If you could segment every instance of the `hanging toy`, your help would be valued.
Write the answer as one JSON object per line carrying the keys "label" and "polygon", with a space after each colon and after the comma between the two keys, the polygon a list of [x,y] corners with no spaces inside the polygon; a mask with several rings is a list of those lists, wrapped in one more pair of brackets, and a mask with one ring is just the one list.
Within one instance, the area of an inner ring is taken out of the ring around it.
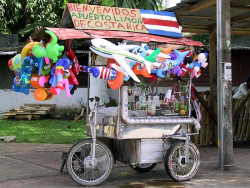
{"label": "hanging toy", "polygon": [[75,54],[72,49],[70,45],[72,41],[73,40],[66,40],[66,45],[67,49],[66,53],[69,59],[74,62],[73,66],[72,67],[73,72],[78,75],[80,70],[80,65]]}
{"label": "hanging toy", "polygon": [[21,57],[22,61],[25,57],[29,56],[32,51],[33,47],[36,45],[41,46],[40,42],[33,42],[33,40],[31,40],[31,42],[25,45],[22,50],[21,53]]}
{"label": "hanging toy", "polygon": [[151,78],[152,77],[148,72],[145,66],[141,65],[140,63],[136,63],[135,66],[134,65],[132,69],[136,76],[137,75],[141,75],[147,78]]}
{"label": "hanging toy", "polygon": [[37,88],[36,90],[35,88],[34,94],[34,98],[39,101],[49,100],[53,98],[55,96],[48,90],[50,89],[42,88]]}
{"label": "hanging toy", "polygon": [[61,89],[64,90],[64,87],[62,82],[63,80],[64,71],[70,68],[71,64],[70,60],[67,58],[63,58],[59,60],[53,68],[51,72],[51,83],[50,92],[56,95],[57,95],[56,88],[56,87]]}
{"label": "hanging toy", "polygon": [[50,35],[52,39],[50,43],[48,45],[47,43],[46,49],[39,45],[34,45],[32,49],[32,53],[33,53],[35,57],[39,58],[43,57],[47,57],[53,60],[53,62],[57,62],[59,57],[61,56],[64,49],[64,46],[61,46],[57,44],[58,40],[57,36],[51,31],[48,30],[44,31]]}
{"label": "hanging toy", "polygon": [[[116,77],[112,80],[107,80],[107,83],[110,88],[114,90],[119,89],[122,84],[124,80],[124,76],[125,77],[123,73],[118,71],[116,71]],[[116,61],[116,60],[110,58],[109,60],[108,58],[107,64],[107,68],[111,68],[112,66],[112,64],[116,64],[117,66],[119,65]]]}
{"label": "hanging toy", "polygon": [[190,65],[189,67],[191,75],[191,79],[192,78],[195,76],[197,79],[201,74],[201,69],[200,69],[201,67],[205,68],[208,64],[206,61],[207,59],[204,53],[200,53],[197,58],[197,61],[194,60]]}

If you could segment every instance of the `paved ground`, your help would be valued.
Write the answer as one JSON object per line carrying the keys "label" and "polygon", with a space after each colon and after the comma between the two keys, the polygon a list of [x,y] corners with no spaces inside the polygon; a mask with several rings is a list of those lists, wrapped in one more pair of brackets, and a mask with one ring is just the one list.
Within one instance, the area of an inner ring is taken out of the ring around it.
{"label": "paved ground", "polygon": [[[193,187],[197,188],[204,187],[235,187],[250,187],[250,149],[246,148],[234,148],[234,168],[230,171],[222,171],[218,169],[217,156],[217,148],[209,147],[201,147],[199,148],[201,155],[201,164],[197,174],[191,181],[183,183],[176,183],[171,180],[166,173],[163,164],[159,164],[151,172],[145,173],[138,173],[131,169],[131,168],[120,163],[116,164],[109,178],[103,184],[95,187],[110,188],[124,188],[128,187],[133,188],[153,188],[158,187],[162,188],[166,187],[175,188]],[[80,187],[72,181],[64,168],[63,174],[59,172],[61,165],[61,158],[62,152],[67,151],[71,145],[58,145],[36,144],[0,143],[0,188],[31,188],[50,187],[54,188],[71,187]]]}

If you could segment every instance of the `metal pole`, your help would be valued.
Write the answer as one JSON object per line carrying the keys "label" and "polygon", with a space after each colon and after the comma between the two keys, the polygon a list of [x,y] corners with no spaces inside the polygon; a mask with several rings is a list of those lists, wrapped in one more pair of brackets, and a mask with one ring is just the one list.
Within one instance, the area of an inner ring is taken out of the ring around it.
{"label": "metal pole", "polygon": [[230,170],[233,165],[233,146],[232,123],[232,81],[231,58],[231,43],[230,37],[231,39],[230,20],[230,0],[217,0],[217,89],[218,93],[217,97],[218,103],[218,142],[219,164],[219,168],[222,170]]}

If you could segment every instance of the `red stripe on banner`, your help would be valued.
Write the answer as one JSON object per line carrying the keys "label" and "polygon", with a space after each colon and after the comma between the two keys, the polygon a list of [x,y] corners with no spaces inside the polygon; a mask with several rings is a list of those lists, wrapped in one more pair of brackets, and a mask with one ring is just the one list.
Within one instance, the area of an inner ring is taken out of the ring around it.
{"label": "red stripe on banner", "polygon": [[108,75],[107,79],[110,79],[111,70],[108,71]]}
{"label": "red stripe on banner", "polygon": [[107,75],[108,69],[106,69],[105,76],[104,75],[105,79],[107,79]]}
{"label": "red stripe on banner", "polygon": [[175,21],[160,20],[158,19],[142,18],[145,25],[146,24],[155,25],[166,26],[179,28],[179,26],[177,22]]}
{"label": "red stripe on banner", "polygon": [[105,69],[103,68],[105,67],[102,67],[100,77],[100,79],[103,79],[103,73]]}

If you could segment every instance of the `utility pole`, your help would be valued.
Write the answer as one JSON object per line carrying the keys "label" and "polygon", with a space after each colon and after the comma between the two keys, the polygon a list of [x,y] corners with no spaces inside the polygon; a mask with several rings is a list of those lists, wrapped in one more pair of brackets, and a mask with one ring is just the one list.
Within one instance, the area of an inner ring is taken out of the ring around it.
{"label": "utility pole", "polygon": [[222,170],[230,170],[233,165],[233,141],[232,118],[232,86],[231,53],[231,41],[230,8],[230,0],[217,0],[217,89],[218,93],[217,97],[218,107],[218,138],[219,168]]}

